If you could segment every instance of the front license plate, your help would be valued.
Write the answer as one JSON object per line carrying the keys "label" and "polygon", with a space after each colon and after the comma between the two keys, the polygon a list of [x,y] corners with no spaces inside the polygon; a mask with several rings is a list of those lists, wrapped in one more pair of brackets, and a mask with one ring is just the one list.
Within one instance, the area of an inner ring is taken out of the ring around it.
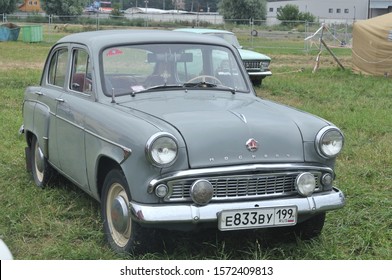
{"label": "front license plate", "polygon": [[218,216],[218,227],[221,231],[242,229],[255,228],[269,227],[278,226],[284,226],[295,225],[297,222],[297,206],[289,206],[287,207],[256,208],[252,209],[240,210],[229,210],[220,212]]}

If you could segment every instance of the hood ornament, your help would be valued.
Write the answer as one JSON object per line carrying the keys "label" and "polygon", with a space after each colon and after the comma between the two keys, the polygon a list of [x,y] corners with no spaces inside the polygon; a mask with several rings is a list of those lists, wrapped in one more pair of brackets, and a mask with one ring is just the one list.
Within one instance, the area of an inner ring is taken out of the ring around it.
{"label": "hood ornament", "polygon": [[255,139],[251,138],[246,142],[246,146],[247,148],[250,152],[254,152],[258,150],[258,146],[259,146],[257,141]]}

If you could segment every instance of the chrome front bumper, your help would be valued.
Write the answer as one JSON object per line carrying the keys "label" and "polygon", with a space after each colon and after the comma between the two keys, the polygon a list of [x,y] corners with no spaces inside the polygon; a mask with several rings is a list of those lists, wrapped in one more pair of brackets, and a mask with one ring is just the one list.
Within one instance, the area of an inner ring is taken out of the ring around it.
{"label": "chrome front bumper", "polygon": [[331,192],[314,194],[312,197],[292,197],[255,201],[211,203],[207,205],[203,206],[187,204],[182,204],[148,205],[131,202],[131,208],[132,218],[140,223],[145,224],[180,223],[193,223],[212,222],[217,221],[218,214],[224,210],[240,210],[267,207],[290,206],[297,206],[299,219],[303,215],[309,215],[341,208],[345,205],[345,196],[339,189],[333,188]]}
{"label": "chrome front bumper", "polygon": [[262,71],[258,72],[247,72],[250,77],[264,77],[271,76],[272,74],[272,72],[270,71]]}

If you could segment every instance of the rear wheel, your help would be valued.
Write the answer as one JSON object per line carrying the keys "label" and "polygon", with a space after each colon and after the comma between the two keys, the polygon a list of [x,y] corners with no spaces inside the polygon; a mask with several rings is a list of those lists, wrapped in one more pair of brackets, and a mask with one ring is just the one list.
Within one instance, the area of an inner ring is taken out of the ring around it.
{"label": "rear wheel", "polygon": [[129,208],[129,203],[131,199],[127,182],[123,172],[117,169],[112,169],[107,175],[104,182],[102,196],[102,207],[101,207],[103,222],[104,233],[111,248],[118,253],[126,253],[135,251],[139,244],[140,235],[141,229],[140,225],[132,220]]}
{"label": "rear wheel", "polygon": [[53,174],[53,170],[49,163],[44,155],[40,145],[36,137],[34,136],[32,140],[30,160],[31,160],[31,169],[34,180],[36,185],[41,188],[45,187]]}

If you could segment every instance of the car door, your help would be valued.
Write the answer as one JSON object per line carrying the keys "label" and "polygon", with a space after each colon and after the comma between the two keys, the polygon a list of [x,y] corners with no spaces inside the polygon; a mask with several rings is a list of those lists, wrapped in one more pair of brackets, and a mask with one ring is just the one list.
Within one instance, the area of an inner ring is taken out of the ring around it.
{"label": "car door", "polygon": [[56,133],[57,144],[59,157],[60,167],[63,173],[75,183],[87,191],[89,187],[87,176],[85,145],[85,116],[94,101],[92,91],[93,93],[92,75],[88,50],[80,46],[72,46],[71,51],[69,69],[69,74],[67,78],[66,91],[58,101],[56,114],[57,118]]}
{"label": "car door", "polygon": [[42,77],[40,90],[36,92],[37,100],[34,110],[34,122],[35,132],[38,137],[38,141],[47,141],[47,143],[41,143],[47,153],[47,156],[51,164],[57,168],[59,168],[59,156],[57,147],[56,132],[57,121],[56,114],[58,102],[64,93],[64,87],[67,74],[69,52],[67,43],[55,47],[51,52],[48,58],[43,76]]}

